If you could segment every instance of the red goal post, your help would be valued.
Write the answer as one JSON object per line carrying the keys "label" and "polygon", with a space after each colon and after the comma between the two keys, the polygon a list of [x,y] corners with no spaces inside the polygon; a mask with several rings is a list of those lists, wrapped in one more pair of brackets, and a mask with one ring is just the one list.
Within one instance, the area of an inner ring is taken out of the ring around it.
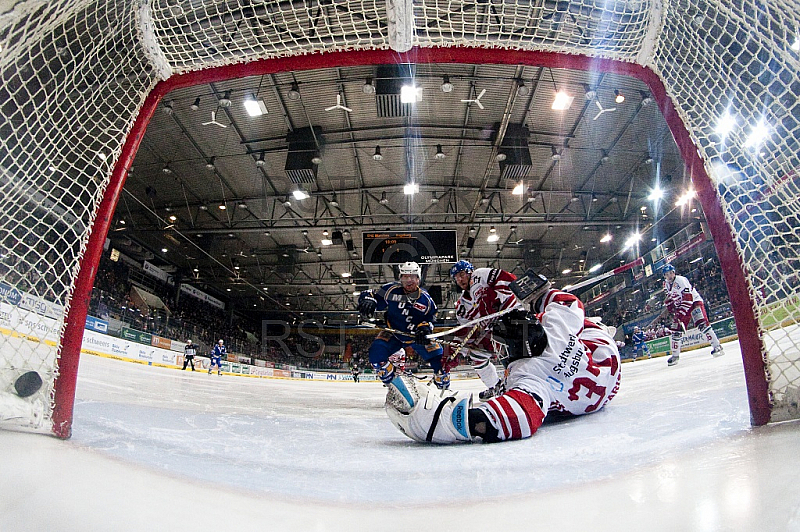
{"label": "red goal post", "polygon": [[[21,324],[44,321],[41,314],[5,299],[5,310],[15,313],[1,332],[0,379],[21,367],[36,369],[46,377],[41,396],[49,405],[48,426],[25,428],[69,438],[83,326],[100,254],[127,174],[148,123],[161,98],[178,88],[253,75],[339,66],[437,62],[515,64],[611,72],[636,77],[647,85],[676,139],[711,229],[730,295],[742,349],[752,424],[799,417],[798,401],[800,350],[777,325],[800,322],[797,307],[782,301],[769,268],[778,258],[800,254],[791,232],[781,229],[798,215],[796,179],[786,179],[800,164],[797,159],[800,126],[790,119],[797,112],[799,89],[794,81],[798,54],[788,42],[800,24],[797,14],[788,7],[767,15],[775,19],[771,27],[733,3],[705,3],[702,7],[655,2],[575,2],[545,6],[420,1],[397,10],[398,2],[333,2],[328,12],[312,21],[313,14],[290,3],[251,5],[198,4],[178,1],[168,3],[24,2],[2,17],[0,69],[5,104],[0,111],[0,187],[14,202],[0,215],[3,243],[20,244],[0,271],[0,282],[22,294],[52,303],[64,312],[45,324],[53,338],[27,331]],[[778,109],[768,115],[780,123],[781,136],[767,142],[763,159],[749,153],[745,130],[735,133],[724,150],[711,127],[727,106],[738,114],[741,124],[753,126],[761,119],[763,94],[774,95]],[[765,259],[763,234],[767,223],[775,252]],[[58,270],[35,257],[42,252],[57,258]],[[752,31],[762,32],[755,51],[752,39],[741,40]],[[52,170],[48,158],[66,162]],[[415,47],[399,53],[409,41]]]}

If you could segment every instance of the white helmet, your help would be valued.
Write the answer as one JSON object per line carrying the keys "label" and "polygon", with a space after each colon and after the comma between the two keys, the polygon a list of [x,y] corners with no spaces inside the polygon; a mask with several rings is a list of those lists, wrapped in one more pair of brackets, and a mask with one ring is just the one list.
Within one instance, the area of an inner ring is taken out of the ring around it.
{"label": "white helmet", "polygon": [[221,339],[217,342],[221,345],[224,344],[223,340]]}
{"label": "white helmet", "polygon": [[421,268],[418,263],[410,261],[404,263],[399,266],[399,271],[400,275],[415,275],[419,278],[421,278]]}

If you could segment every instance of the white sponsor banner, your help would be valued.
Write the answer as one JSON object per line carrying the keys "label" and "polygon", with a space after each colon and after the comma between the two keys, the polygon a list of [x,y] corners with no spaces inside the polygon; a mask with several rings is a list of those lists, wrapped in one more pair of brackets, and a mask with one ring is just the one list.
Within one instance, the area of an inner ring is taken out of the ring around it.
{"label": "white sponsor banner", "polygon": [[0,303],[0,327],[6,329],[12,330],[20,334],[34,337],[44,340],[50,340],[54,342],[58,342],[60,335],[60,325],[57,320],[22,310],[7,303]]}
{"label": "white sponsor banner", "polygon": [[152,264],[147,261],[144,261],[143,266],[143,270],[147,273],[165,283],[165,284],[174,285],[173,277],[165,271]]}
{"label": "white sponsor banner", "polygon": [[181,291],[186,293],[211,305],[224,310],[225,306],[224,303],[217,299],[190,285],[185,284],[181,284],[180,289]]}
{"label": "white sponsor banner", "polygon": [[185,345],[187,345],[186,343],[174,340],[171,340],[170,350],[175,351],[183,354]]}

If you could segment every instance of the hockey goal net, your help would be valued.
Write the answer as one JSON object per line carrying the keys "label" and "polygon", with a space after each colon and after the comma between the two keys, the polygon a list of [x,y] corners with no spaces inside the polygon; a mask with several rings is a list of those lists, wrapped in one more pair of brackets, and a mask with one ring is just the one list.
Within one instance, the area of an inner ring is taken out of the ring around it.
{"label": "hockey goal net", "polygon": [[[4,4],[0,13],[0,189],[0,393],[10,393],[14,378],[23,370],[37,370],[44,378],[44,387],[30,399],[46,405],[43,420],[16,420],[14,426],[69,437],[80,346],[95,271],[121,187],[145,127],[161,97],[174,88],[266,72],[348,64],[441,61],[540,64],[621,72],[639,77],[650,87],[683,153],[715,239],[731,297],[742,347],[753,424],[799,417],[800,375],[797,280],[800,218],[799,161],[800,84],[797,80],[800,14],[792,2],[749,4],[711,1],[633,0],[542,2],[399,0],[331,0],[327,2],[281,2],[158,0],[25,0]],[[726,136],[718,128],[726,113],[732,118]]]}

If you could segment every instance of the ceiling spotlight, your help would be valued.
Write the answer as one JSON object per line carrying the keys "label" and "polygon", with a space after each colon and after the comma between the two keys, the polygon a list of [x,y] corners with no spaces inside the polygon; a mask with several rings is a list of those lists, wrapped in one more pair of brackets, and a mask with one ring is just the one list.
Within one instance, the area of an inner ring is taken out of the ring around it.
{"label": "ceiling spotlight", "polygon": [[437,144],[437,151],[435,155],[435,158],[441,160],[445,158],[446,158],[446,156],[442,150],[442,148],[441,144]]}
{"label": "ceiling spotlight", "polygon": [[443,83],[441,84],[441,88],[442,92],[447,93],[451,92],[454,88],[452,83],[451,83],[448,75],[444,75],[443,78]]}
{"label": "ceiling spotlight", "polygon": [[506,160],[507,156],[505,153],[499,152],[498,152],[495,157],[495,159],[497,162],[501,162]]}
{"label": "ceiling spotlight", "polygon": [[644,164],[651,164],[653,163],[653,159],[651,157],[647,157],[644,162],[646,163]]}
{"label": "ceiling spotlight", "polygon": [[173,111],[173,106],[172,101],[168,101],[163,104],[162,108],[163,112],[167,115],[172,115]]}
{"label": "ceiling spotlight", "polygon": [[605,163],[609,161],[609,157],[608,152],[607,152],[604,150],[602,151],[601,162]]}
{"label": "ceiling spotlight", "polygon": [[499,236],[495,233],[494,233],[487,235],[487,242],[496,242],[499,240]]}
{"label": "ceiling spotlight", "polygon": [[254,117],[261,116],[268,113],[266,106],[263,100],[257,98],[253,95],[248,95],[244,100],[243,104],[249,116]]}
{"label": "ceiling spotlight", "polygon": [[419,186],[415,183],[409,183],[405,185],[404,186],[404,194],[408,195],[412,195],[418,192],[419,190]]}
{"label": "ceiling spotlight", "polygon": [[490,229],[490,233],[496,233],[496,229],[493,225]]}
{"label": "ceiling spotlight", "polygon": [[264,234],[266,236],[271,236],[271,232],[269,231],[265,231]]}
{"label": "ceiling spotlight", "polygon": [[300,188],[293,190],[292,194],[295,199],[299,201],[302,200],[308,199],[310,196],[306,191]]}
{"label": "ceiling spotlight", "polygon": [[215,162],[216,158],[217,157],[213,156],[211,158],[207,160],[206,165],[206,169],[207,167],[210,171],[211,170],[215,169]]}
{"label": "ceiling spotlight", "polygon": [[199,110],[200,104],[200,96],[196,97],[194,101],[191,105],[190,108],[195,111],[198,110]]}
{"label": "ceiling spotlight", "polygon": [[512,193],[514,195],[521,195],[524,193],[525,189],[524,183],[525,182],[521,181],[513,188]]}
{"label": "ceiling spotlight", "polygon": [[375,161],[379,161],[383,159],[380,146],[375,146],[375,151],[373,155],[373,158]]}
{"label": "ceiling spotlight", "polygon": [[551,110],[568,110],[571,106],[575,98],[562,90],[556,93],[554,100],[551,106]]}
{"label": "ceiling spotlight", "polygon": [[266,153],[262,152],[259,157],[259,158],[256,162],[256,166],[259,167],[264,167],[266,163],[265,160],[265,154]]}
{"label": "ceiling spotlight", "polygon": [[430,201],[432,205],[433,204],[437,204],[439,203],[439,199],[435,197],[432,197]]}
{"label": "ceiling spotlight", "polygon": [[312,164],[317,165],[321,164],[322,160],[320,155],[318,153],[314,155],[311,160]]}
{"label": "ceiling spotlight", "polygon": [[422,88],[416,86],[412,83],[413,84],[405,85],[401,86],[400,99],[402,103],[412,104],[422,100]]}
{"label": "ceiling spotlight", "polygon": [[289,208],[293,205],[292,204],[288,197],[283,202],[284,207]]}
{"label": "ceiling spotlight", "polygon": [[208,209],[209,208],[205,205],[203,204],[199,206],[199,209],[203,211],[207,211]]}
{"label": "ceiling spotlight", "polygon": [[380,201],[380,204],[385,205],[389,203],[386,192],[382,192]]}
{"label": "ceiling spotlight", "polygon": [[167,248],[163,248],[161,249],[162,253],[167,253],[168,251],[168,249]]}
{"label": "ceiling spotlight", "polygon": [[243,202],[241,202],[238,204],[238,208],[243,209],[247,209],[247,204]]}
{"label": "ceiling spotlight", "polygon": [[226,208],[227,208],[225,203],[223,203],[218,206],[218,208],[221,210],[226,210]]}
{"label": "ceiling spotlight", "polygon": [[338,202],[336,193],[334,193],[329,203],[331,206],[338,207],[339,203]]}
{"label": "ceiling spotlight", "polygon": [[329,234],[328,230],[326,229],[324,229],[322,233],[323,236],[327,237]]}
{"label": "ceiling spotlight", "polygon": [[516,226],[511,226],[510,229],[511,233],[516,232]]}
{"label": "ceiling spotlight", "polygon": [[362,90],[364,94],[366,94],[370,95],[375,93],[375,87],[373,83],[373,79],[370,77],[368,77],[365,82],[366,83],[362,86]]}
{"label": "ceiling spotlight", "polygon": [[292,82],[291,87],[287,94],[287,96],[290,100],[295,101],[300,100],[301,96],[299,90],[299,86],[297,82]]}
{"label": "ceiling spotlight", "polygon": [[172,172],[171,168],[167,165],[165,165],[162,169],[162,171],[163,173],[168,175],[172,173]]}
{"label": "ceiling spotlight", "polygon": [[615,102],[618,103],[623,103],[625,99],[625,97],[620,90],[616,89],[614,90],[615,98]]}
{"label": "ceiling spotlight", "polygon": [[641,103],[641,107],[646,107],[652,103],[653,103],[653,99],[647,92],[641,91],[640,90],[640,94],[642,98]]}
{"label": "ceiling spotlight", "polygon": [[473,235],[476,233],[476,229],[474,227],[470,227],[469,232],[472,236]]}
{"label": "ceiling spotlight", "polygon": [[530,88],[523,83],[525,82],[521,79],[517,81],[518,86],[517,89],[517,95],[521,97],[525,97],[529,95],[530,93]]}
{"label": "ceiling spotlight", "polygon": [[222,98],[219,99],[218,103],[220,107],[227,108],[231,106],[231,99],[230,101],[231,92],[230,90],[226,90],[223,95]]}
{"label": "ceiling spotlight", "polygon": [[561,160],[561,155],[557,150],[555,146],[551,146],[551,160],[553,161],[557,161]]}
{"label": "ceiling spotlight", "polygon": [[589,101],[593,100],[596,96],[596,91],[593,89],[588,85],[584,85],[585,94],[585,98],[588,102]]}

